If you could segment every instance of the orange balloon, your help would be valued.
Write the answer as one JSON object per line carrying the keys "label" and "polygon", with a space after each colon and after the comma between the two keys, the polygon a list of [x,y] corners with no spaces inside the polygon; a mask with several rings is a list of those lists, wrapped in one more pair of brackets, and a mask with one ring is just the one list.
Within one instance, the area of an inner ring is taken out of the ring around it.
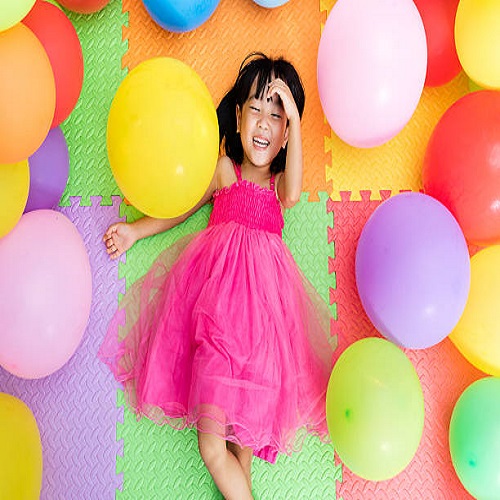
{"label": "orange balloon", "polygon": [[36,151],[44,140],[50,128],[54,114],[56,101],[55,80],[50,61],[44,48],[33,32],[22,23],[18,23],[15,27],[0,33],[0,66],[1,70],[0,91],[0,164],[16,163],[26,159]]}

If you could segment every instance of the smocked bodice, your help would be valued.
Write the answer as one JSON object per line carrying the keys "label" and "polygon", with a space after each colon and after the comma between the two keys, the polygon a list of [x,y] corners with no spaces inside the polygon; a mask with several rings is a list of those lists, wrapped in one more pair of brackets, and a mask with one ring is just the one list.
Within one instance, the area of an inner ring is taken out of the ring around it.
{"label": "smocked bodice", "polygon": [[257,229],[277,234],[281,236],[284,223],[282,211],[274,189],[265,188],[246,180],[242,180],[239,175],[238,181],[231,185],[218,190],[214,194],[214,204],[212,213],[209,222],[209,226],[230,222],[235,222],[253,229]]}

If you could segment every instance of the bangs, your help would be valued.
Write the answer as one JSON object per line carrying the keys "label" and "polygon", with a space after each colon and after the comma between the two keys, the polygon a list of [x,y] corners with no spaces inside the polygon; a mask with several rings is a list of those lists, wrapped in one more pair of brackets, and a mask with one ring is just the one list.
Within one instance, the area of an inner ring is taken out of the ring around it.
{"label": "bangs", "polygon": [[255,97],[260,100],[266,91],[269,83],[273,80],[278,78],[282,80],[289,86],[301,116],[304,108],[304,91],[300,78],[291,64],[283,59],[271,59],[260,53],[253,53],[244,60],[240,68],[240,71],[234,87],[236,102],[240,107],[251,97],[252,87],[255,81]]}
{"label": "bangs", "polygon": [[[257,81],[255,96],[257,99],[261,99],[267,89],[268,85],[273,79],[273,75],[272,68],[260,68],[253,81]],[[246,96],[249,97],[254,97],[252,96]]]}
{"label": "bangs", "polygon": [[263,96],[269,82],[271,82],[273,73],[272,62],[267,60],[259,59],[254,59],[249,62],[246,60],[246,65],[241,71],[235,87],[237,93],[236,97],[238,105],[242,106],[250,97],[254,97],[251,93],[254,82],[256,82],[255,97],[259,99]]}

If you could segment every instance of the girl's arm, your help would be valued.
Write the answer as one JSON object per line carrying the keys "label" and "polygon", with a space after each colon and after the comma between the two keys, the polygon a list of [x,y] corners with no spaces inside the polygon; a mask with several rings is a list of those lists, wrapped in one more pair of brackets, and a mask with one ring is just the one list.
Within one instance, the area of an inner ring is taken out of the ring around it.
{"label": "girl's arm", "polygon": [[302,141],[300,116],[293,97],[289,88],[282,80],[278,79],[270,83],[268,94],[270,98],[275,92],[279,96],[282,102],[284,110],[288,120],[287,137],[287,148],[286,165],[285,170],[278,180],[277,185],[278,196],[282,205],[286,208],[292,208],[300,199],[302,189],[303,169]]}
{"label": "girl's arm", "polygon": [[104,234],[103,239],[106,246],[107,252],[111,259],[117,259],[125,252],[132,247],[137,240],[161,233],[174,227],[180,224],[197,211],[211,199],[217,185],[218,162],[215,173],[207,190],[201,200],[191,209],[183,215],[173,218],[162,219],[145,216],[131,223],[117,223],[110,226]]}

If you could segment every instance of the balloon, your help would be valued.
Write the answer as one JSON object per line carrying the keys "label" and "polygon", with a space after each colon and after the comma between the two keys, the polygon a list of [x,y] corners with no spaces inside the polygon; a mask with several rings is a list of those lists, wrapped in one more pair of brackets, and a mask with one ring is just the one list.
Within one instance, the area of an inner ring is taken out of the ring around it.
{"label": "balloon", "polygon": [[31,411],[25,403],[17,398],[8,394],[0,393],[0,490],[4,499],[39,499],[41,490],[43,462],[41,440],[36,420]]}
{"label": "balloon", "polygon": [[49,131],[45,140],[37,151],[28,160],[30,171],[30,182],[28,198],[24,211],[28,212],[39,209],[51,209],[56,207],[63,193],[67,183],[69,171],[69,156],[67,144],[63,133],[59,127],[57,127]]}
{"label": "balloon", "polygon": [[21,217],[27,202],[30,183],[30,174],[27,160],[14,164],[8,164],[0,165],[0,239],[12,230],[18,222]]}
{"label": "balloon", "polygon": [[26,159],[41,145],[49,130],[54,115],[55,103],[55,85],[53,72],[47,55],[41,43],[29,28],[20,23],[10,29],[0,33],[0,66],[2,70],[2,76],[0,80],[0,117],[0,163],[16,163]]}
{"label": "balloon", "polygon": [[52,129],[65,120],[73,110],[78,100],[82,87],[84,70],[82,49],[75,28],[63,11],[51,3],[41,0],[37,0],[33,8],[27,16],[23,19],[23,23],[30,28],[41,42],[49,58],[55,79],[56,95],[55,112],[51,125]]}
{"label": "balloon", "polygon": [[423,90],[426,72],[427,56],[425,32],[420,15],[412,0],[380,0],[376,2],[369,0],[338,0],[328,16],[320,41],[317,62],[318,89],[323,110],[332,129],[343,141],[353,146],[366,148],[381,145],[397,135],[410,119],[416,108]]}
{"label": "balloon", "polygon": [[335,448],[342,462],[355,474],[362,478],[373,481],[380,481],[392,478],[398,474],[409,464],[416,452],[422,435],[424,422],[424,399],[418,376],[412,364],[403,352],[393,344],[381,338],[366,338],[352,344],[342,353],[334,367],[328,384],[326,402],[326,415],[329,432]]}
{"label": "balloon", "polygon": [[449,82],[460,73],[462,68],[456,52],[454,33],[455,19],[459,0],[414,0],[422,18],[426,33],[427,47],[427,71],[425,85],[430,87],[439,86]]}
{"label": "balloon", "polygon": [[369,318],[380,333],[388,339],[404,347],[415,349],[427,348],[443,340],[455,327],[465,307],[470,285],[470,261],[466,241],[456,221],[448,210],[435,199],[420,193],[402,193],[386,200],[375,211],[364,226],[357,246],[355,267],[357,288],[364,308]]}
{"label": "balloon", "polygon": [[287,3],[290,0],[254,0],[255,3],[260,6],[267,8],[273,8],[281,6]]}
{"label": "balloon", "polygon": [[0,3],[0,31],[6,30],[17,24],[30,10],[35,2],[35,0],[5,0]]}
{"label": "balloon", "polygon": [[83,14],[91,14],[99,11],[103,9],[109,2],[109,0],[58,0],[58,3],[62,6],[71,11]]}
{"label": "balloon", "polygon": [[179,33],[191,31],[198,27],[208,20],[215,10],[220,0],[143,0],[144,6],[154,21],[161,27],[169,31]]}
{"label": "balloon", "polygon": [[454,468],[463,486],[476,499],[500,499],[500,378],[488,377],[472,383],[462,394],[454,407],[450,423],[449,434],[450,452]]}
{"label": "balloon", "polygon": [[462,66],[467,75],[482,87],[496,89],[500,89],[500,54],[498,50],[500,43],[500,32],[498,28],[500,21],[500,3],[496,0],[460,0],[457,11],[455,22],[455,37],[457,53]]}
{"label": "balloon", "polygon": [[14,375],[28,379],[41,378],[53,373],[64,365],[75,352],[81,340],[89,318],[92,295],[92,282],[90,264],[86,249],[78,230],[63,214],[50,210],[39,210],[23,215],[14,230],[0,240],[0,365]]}
{"label": "balloon", "polygon": [[129,202],[145,214],[160,218],[176,217],[188,211],[201,199],[209,185],[214,173],[218,155],[218,123],[215,108],[207,88],[199,76],[187,65],[176,59],[160,57],[143,61],[125,77],[118,89],[110,109],[107,130],[107,143],[110,165],[118,185]]}
{"label": "balloon", "polygon": [[486,90],[468,94],[456,101],[444,114],[436,126],[429,140],[424,158],[422,175],[424,191],[439,200],[451,211],[458,221],[468,241],[478,246],[486,246],[500,243],[500,170],[498,166],[498,152],[500,148],[500,93]]}
{"label": "balloon", "polygon": [[491,246],[475,254],[471,259],[471,284],[469,296],[464,312],[457,325],[450,335],[450,339],[468,361],[483,372],[500,377],[500,310],[499,306],[500,288],[500,246]]}

